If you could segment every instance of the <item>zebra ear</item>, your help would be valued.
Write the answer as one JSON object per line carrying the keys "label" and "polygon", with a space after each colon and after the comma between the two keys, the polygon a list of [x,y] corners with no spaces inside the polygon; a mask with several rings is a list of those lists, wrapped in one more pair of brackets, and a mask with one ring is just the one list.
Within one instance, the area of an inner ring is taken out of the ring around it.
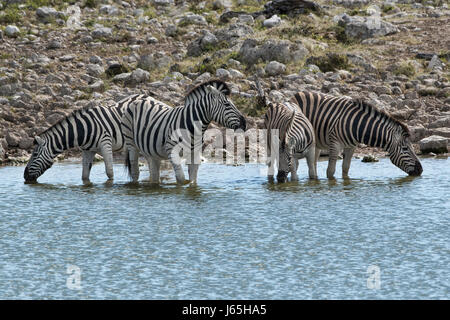
{"label": "zebra ear", "polygon": [[211,85],[210,85],[206,86],[206,88],[207,92],[218,95],[222,94],[221,93],[218,89]]}
{"label": "zebra ear", "polygon": [[39,136],[35,136],[35,140],[38,145],[42,145],[44,144],[44,140],[40,137]]}

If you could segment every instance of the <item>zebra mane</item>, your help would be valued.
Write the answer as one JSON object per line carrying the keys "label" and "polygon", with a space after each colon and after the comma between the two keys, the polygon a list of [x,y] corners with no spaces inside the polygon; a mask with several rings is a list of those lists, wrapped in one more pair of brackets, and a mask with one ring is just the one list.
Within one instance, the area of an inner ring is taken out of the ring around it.
{"label": "zebra mane", "polygon": [[230,95],[231,91],[227,84],[224,81],[216,79],[214,79],[202,83],[190,89],[186,95],[186,98],[197,92],[202,90],[203,91],[206,87],[206,86],[210,85],[214,87],[218,90],[223,94],[227,96]]}
{"label": "zebra mane", "polygon": [[[39,136],[43,135],[47,133],[59,124],[60,124],[71,117],[72,117],[81,112],[84,111],[94,108],[96,107],[88,106],[84,106],[84,107],[74,110],[57,122],[38,134],[36,135]],[[111,107],[115,105],[109,105],[111,106],[107,106],[107,107]]]}
{"label": "zebra mane", "polygon": [[364,107],[373,109],[376,112],[386,117],[391,121],[400,126],[405,133],[409,136],[410,136],[410,131],[407,125],[401,121],[397,119],[389,113],[386,111],[381,109],[369,102],[363,99],[359,98],[355,99],[353,99],[353,102]]}

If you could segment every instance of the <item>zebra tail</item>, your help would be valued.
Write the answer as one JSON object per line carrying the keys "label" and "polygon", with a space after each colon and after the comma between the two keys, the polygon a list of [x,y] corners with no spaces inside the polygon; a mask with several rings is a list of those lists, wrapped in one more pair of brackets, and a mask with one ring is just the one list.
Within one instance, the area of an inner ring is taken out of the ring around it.
{"label": "zebra tail", "polygon": [[128,173],[128,176],[130,179],[131,175],[131,167],[130,154],[129,150],[126,150],[125,153],[125,163],[124,163]]}

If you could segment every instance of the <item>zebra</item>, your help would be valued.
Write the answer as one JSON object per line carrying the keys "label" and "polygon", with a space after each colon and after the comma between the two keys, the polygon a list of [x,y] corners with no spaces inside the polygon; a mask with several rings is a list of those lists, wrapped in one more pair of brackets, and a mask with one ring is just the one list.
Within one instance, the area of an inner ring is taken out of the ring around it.
{"label": "zebra", "polygon": [[108,180],[112,180],[114,176],[113,169],[113,151],[123,150],[124,143],[120,123],[123,111],[129,103],[147,98],[147,96],[142,94],[136,94],[127,97],[118,102],[114,105],[107,107],[100,106],[80,109],[74,111],[69,115],[63,119],[35,137],[34,142],[35,146],[30,159],[24,171],[24,178],[26,182],[35,182],[45,171],[51,167],[57,155],[64,151],[78,146],[82,151],[82,179],[84,183],[88,183],[91,169],[95,154],[99,153],[103,156]]}
{"label": "zebra", "polygon": [[[210,80],[195,87],[186,95],[183,106],[173,108],[155,99],[149,99],[145,101],[135,102],[129,105],[122,118],[122,130],[126,145],[125,157],[128,170],[133,182],[137,182],[139,178],[138,157],[140,152],[150,159],[151,169],[150,182],[159,183],[159,175],[160,161],[167,158],[171,163],[175,172],[177,184],[182,184],[186,183],[185,177],[181,164],[177,159],[179,153],[178,149],[180,142],[189,143],[188,148],[194,158],[200,155],[201,146],[204,134],[210,122],[214,121],[228,128],[246,130],[246,121],[243,115],[228,98],[231,92],[226,83],[219,80]],[[191,158],[188,164],[189,181],[193,183],[197,182],[197,174],[200,161]],[[186,133],[184,137],[179,136],[182,132]],[[201,139],[197,138],[201,135]]]}
{"label": "zebra", "polygon": [[329,159],[327,171],[327,178],[333,179],[336,167],[336,162],[339,154],[343,149],[343,156],[342,173],[344,178],[348,178],[348,174],[353,153],[356,146],[361,143],[371,147],[380,147],[387,151],[392,163],[411,176],[420,176],[423,170],[410,141],[410,133],[407,126],[384,111],[361,99],[353,99],[346,97],[335,97],[307,91],[302,91],[295,94],[295,100],[305,115],[310,121],[315,131],[316,139],[316,163],[320,154],[321,149],[329,149]]}
{"label": "zebra", "polygon": [[315,141],[314,130],[310,122],[304,115],[296,104],[286,101],[287,102],[277,104],[269,103],[264,119],[265,128],[267,129],[268,157],[270,153],[269,168],[269,180],[273,182],[273,174],[270,170],[274,156],[271,154],[272,130],[279,129],[279,140],[278,165],[277,182],[286,182],[288,173],[291,172],[291,180],[294,181],[298,180],[297,172],[299,159],[306,157],[308,166],[310,179],[317,179],[317,174],[315,158]]}

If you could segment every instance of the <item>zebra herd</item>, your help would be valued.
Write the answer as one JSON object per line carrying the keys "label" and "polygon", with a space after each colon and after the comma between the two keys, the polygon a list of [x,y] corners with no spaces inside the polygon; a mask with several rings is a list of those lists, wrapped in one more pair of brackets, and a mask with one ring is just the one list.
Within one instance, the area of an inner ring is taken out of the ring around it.
{"label": "zebra herd", "polygon": [[[111,106],[100,106],[77,110],[62,120],[35,137],[35,147],[24,173],[25,182],[35,182],[53,163],[57,155],[68,149],[77,148],[82,150],[82,182],[88,182],[94,157],[97,152],[103,156],[108,179],[113,180],[113,152],[124,150],[126,162],[131,178],[135,183],[139,178],[138,156],[143,154],[148,162],[151,182],[158,183],[160,179],[159,173],[161,160],[168,159],[173,167],[178,185],[186,182],[179,158],[179,143],[187,143],[183,152],[188,149],[188,164],[189,182],[196,182],[199,165],[198,156],[202,146],[204,133],[211,121],[230,129],[246,129],[246,119],[229,98],[231,91],[225,82],[218,80],[211,80],[197,86],[186,95],[183,106],[173,108],[148,95],[136,94],[128,97]],[[292,181],[297,179],[298,160],[306,156],[310,179],[317,179],[317,162],[321,149],[329,150],[327,177],[333,178],[339,153],[343,150],[342,177],[347,178],[353,151],[359,143],[385,149],[393,163],[409,175],[416,176],[422,174],[422,167],[411,145],[408,128],[388,114],[363,101],[304,91],[295,94],[290,101],[279,103],[269,103],[264,121],[267,131],[267,142],[272,140],[272,131],[279,132],[279,139],[275,145],[278,149],[276,160],[278,167],[277,181],[284,182],[290,172]],[[272,169],[274,149],[268,142],[268,165]],[[273,173],[269,169],[269,180],[273,180]]]}

